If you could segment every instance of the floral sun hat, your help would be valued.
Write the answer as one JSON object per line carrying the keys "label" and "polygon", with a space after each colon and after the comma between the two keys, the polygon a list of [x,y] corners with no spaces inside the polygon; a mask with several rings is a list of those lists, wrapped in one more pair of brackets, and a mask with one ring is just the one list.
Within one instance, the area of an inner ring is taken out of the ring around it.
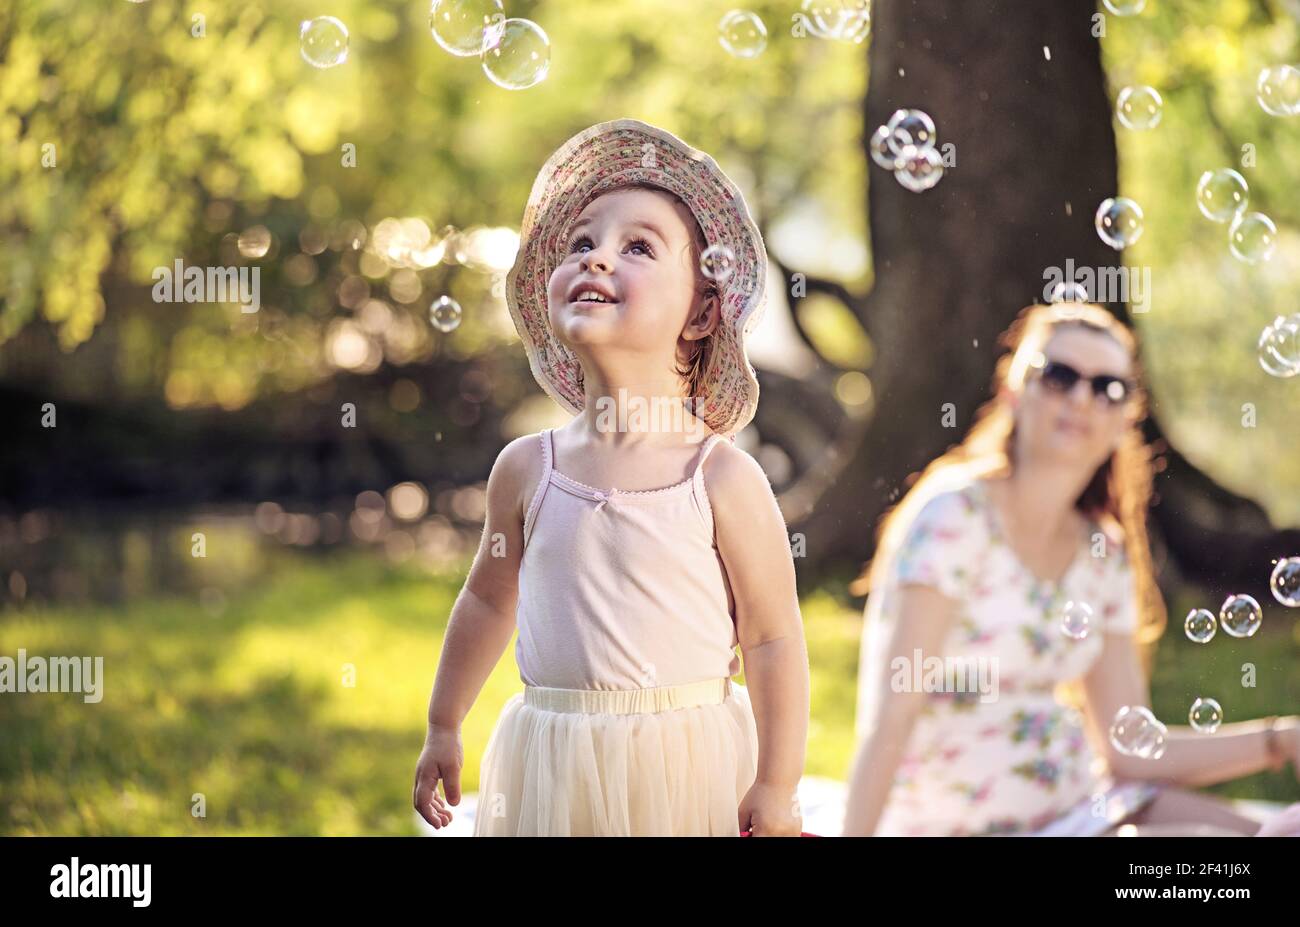
{"label": "floral sun hat", "polygon": [[767,259],[764,243],[739,190],[709,155],[694,149],[667,131],[633,119],[621,119],[592,126],[571,138],[550,157],[535,180],[523,217],[518,255],[505,283],[508,307],[526,349],[533,374],[548,395],[569,412],[577,415],[584,407],[583,373],[576,355],[555,337],[549,322],[547,289],[550,276],[567,255],[567,233],[585,207],[602,193],[633,183],[648,183],[675,193],[694,214],[708,246],[725,245],[734,255],[731,274],[717,283],[721,304],[721,317],[692,411],[716,432],[730,437],[751,421],[758,405],[759,383],[745,352],[745,339],[761,318],[765,302]]}

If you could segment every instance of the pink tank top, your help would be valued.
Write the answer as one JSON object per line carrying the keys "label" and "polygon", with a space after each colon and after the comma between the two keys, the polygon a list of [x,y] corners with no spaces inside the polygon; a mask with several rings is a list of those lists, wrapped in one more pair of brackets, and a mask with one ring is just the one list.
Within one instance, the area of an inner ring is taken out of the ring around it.
{"label": "pink tank top", "polygon": [[524,550],[519,577],[517,661],[523,682],[530,686],[582,689],[633,689],[677,685],[732,676],[739,671],[738,643],[703,477],[703,463],[721,437],[712,434],[702,446],[691,478],[661,489],[641,491],[596,490],[553,469],[554,445],[549,429],[539,434],[544,461],[543,474],[523,521]]}

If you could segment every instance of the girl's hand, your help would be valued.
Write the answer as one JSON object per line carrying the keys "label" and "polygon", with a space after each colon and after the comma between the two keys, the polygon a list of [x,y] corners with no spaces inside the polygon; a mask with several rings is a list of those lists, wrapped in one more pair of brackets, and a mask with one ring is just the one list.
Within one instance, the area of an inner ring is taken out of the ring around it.
{"label": "girl's hand", "polygon": [[[416,771],[413,799],[415,810],[435,829],[449,824],[453,817],[446,804],[458,805],[460,800],[460,775],[463,764],[463,752],[459,730],[430,725]],[[446,802],[437,794],[437,784],[441,778]]]}
{"label": "girl's hand", "polygon": [[755,781],[742,800],[738,809],[739,831],[750,831],[752,836],[800,836],[802,829],[802,819],[798,806],[795,787]]}

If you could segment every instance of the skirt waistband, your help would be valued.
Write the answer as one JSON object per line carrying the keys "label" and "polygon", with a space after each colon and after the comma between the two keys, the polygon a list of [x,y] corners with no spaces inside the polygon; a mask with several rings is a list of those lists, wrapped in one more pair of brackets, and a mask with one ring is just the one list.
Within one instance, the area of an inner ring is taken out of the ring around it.
{"label": "skirt waistband", "polygon": [[729,677],[680,685],[623,690],[571,689],[546,687],[524,686],[524,700],[527,705],[539,709],[558,712],[625,714],[654,713],[669,710],[707,705],[722,704],[731,693],[732,682]]}

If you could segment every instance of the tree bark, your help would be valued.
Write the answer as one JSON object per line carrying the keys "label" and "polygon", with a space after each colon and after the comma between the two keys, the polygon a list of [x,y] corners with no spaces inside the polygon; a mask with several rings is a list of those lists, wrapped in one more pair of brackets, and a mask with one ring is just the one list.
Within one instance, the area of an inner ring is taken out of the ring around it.
{"label": "tree bark", "polygon": [[[938,146],[955,145],[956,162],[935,188],[916,195],[871,163],[867,201],[875,281],[868,298],[853,306],[877,350],[871,375],[876,411],[855,451],[841,456],[839,473],[813,477],[827,487],[806,518],[797,510],[790,530],[804,532],[810,563],[869,558],[879,517],[906,490],[907,478],[961,438],[988,391],[1000,347],[995,340],[1025,305],[1043,301],[1046,267],[1119,267],[1121,255],[1100,240],[1092,221],[1100,201],[1119,192],[1116,145],[1099,41],[1092,33],[1097,5],[1089,0],[990,0],[974,4],[943,0],[894,0],[875,5],[869,87],[865,100],[864,158],[870,133],[900,107],[923,109],[935,119]],[[1172,449],[1158,478],[1153,528],[1184,578],[1206,583],[1266,585],[1268,557],[1297,551],[1297,531],[1274,535],[1260,507],[1222,488]],[[1160,442],[1157,394],[1147,434]],[[956,427],[944,428],[943,410],[948,402],[955,410]],[[1123,304],[1108,303],[1123,321],[1132,324]]]}

